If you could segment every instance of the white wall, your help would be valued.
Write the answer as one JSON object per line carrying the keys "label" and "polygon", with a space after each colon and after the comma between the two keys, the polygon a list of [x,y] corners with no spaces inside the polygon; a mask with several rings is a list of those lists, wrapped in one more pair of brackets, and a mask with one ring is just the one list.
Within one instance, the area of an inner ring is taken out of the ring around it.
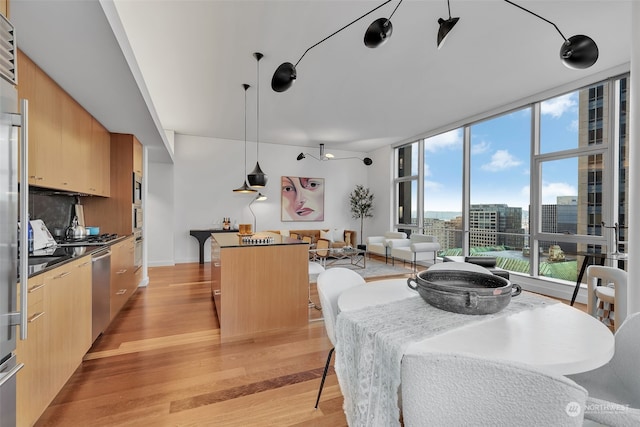
{"label": "white wall", "polygon": [[385,146],[371,153],[370,156],[374,162],[368,172],[369,189],[374,193],[374,216],[365,220],[363,237],[381,235],[388,231],[392,231],[393,205],[392,195],[394,166],[393,161],[394,149],[390,146]]}
{"label": "white wall", "polygon": [[[174,165],[149,164],[149,194],[147,208],[146,236],[148,247],[148,266],[155,266],[198,261],[198,245],[196,239],[188,234],[190,229],[210,229],[224,217],[231,217],[232,223],[254,223],[248,205],[256,195],[235,193],[231,190],[242,185],[244,177],[244,142],[240,141],[175,134]],[[310,158],[297,161],[296,157],[302,151],[318,156],[320,149],[260,143],[260,165],[269,178],[267,187],[260,191],[268,197],[267,201],[255,202],[252,206],[257,218],[257,230],[278,229],[310,229],[342,227],[359,231],[359,220],[351,218],[348,196],[358,183],[367,187],[368,170],[377,165],[367,166],[357,159],[320,162]],[[282,222],[280,214],[280,179],[282,175],[325,178],[325,220],[321,222]],[[249,142],[247,148],[247,172],[252,171],[257,156],[255,143]],[[356,156],[364,158],[365,153],[358,153],[326,149],[338,157]],[[210,248],[205,244],[205,262],[210,261]]]}
{"label": "white wall", "polygon": [[148,162],[145,174],[145,180],[147,191],[144,206],[145,224],[144,222],[145,243],[147,254],[147,266],[172,265],[174,261],[174,182],[174,165],[163,163],[154,163]]}

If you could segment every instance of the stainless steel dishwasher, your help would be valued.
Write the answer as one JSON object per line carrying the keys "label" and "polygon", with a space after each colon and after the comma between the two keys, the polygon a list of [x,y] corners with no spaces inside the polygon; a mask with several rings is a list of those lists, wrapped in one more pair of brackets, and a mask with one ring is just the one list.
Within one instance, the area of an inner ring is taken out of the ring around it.
{"label": "stainless steel dishwasher", "polygon": [[108,247],[92,255],[92,343],[102,333],[109,323],[110,317],[110,286],[111,252]]}

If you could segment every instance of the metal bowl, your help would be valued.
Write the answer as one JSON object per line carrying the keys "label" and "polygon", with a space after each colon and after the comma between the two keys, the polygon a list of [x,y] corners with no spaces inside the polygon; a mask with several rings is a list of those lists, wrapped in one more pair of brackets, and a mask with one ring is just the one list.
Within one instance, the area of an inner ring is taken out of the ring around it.
{"label": "metal bowl", "polygon": [[456,313],[478,315],[495,313],[505,308],[509,303],[512,297],[520,294],[521,290],[520,286],[512,283],[507,279],[488,273],[482,273],[460,270],[437,270],[431,271],[427,270],[417,274],[416,279],[409,278],[407,283],[410,288],[417,291],[426,302],[440,309]]}

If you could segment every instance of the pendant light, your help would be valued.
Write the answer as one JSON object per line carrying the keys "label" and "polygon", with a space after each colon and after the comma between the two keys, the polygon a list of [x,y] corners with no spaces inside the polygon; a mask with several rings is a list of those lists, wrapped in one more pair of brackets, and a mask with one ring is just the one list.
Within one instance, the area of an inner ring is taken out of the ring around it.
{"label": "pendant light", "polygon": [[447,0],[448,9],[449,13],[449,18],[445,20],[446,19],[440,18],[438,19],[439,29],[437,36],[437,48],[439,49],[441,48],[450,32],[459,20],[461,18],[457,17],[452,18],[451,16],[450,5],[449,0]]}
{"label": "pendant light", "polygon": [[[246,162],[247,140],[246,136],[247,120],[247,116],[246,112],[247,108],[247,104],[246,100],[247,96],[247,91],[250,85],[246,84],[242,84],[245,92],[244,97],[245,98],[244,105],[244,175],[246,178]],[[253,193],[257,192],[257,191],[249,187],[245,178],[244,182],[242,186],[233,190],[233,192],[244,193]]]}
{"label": "pendant light", "polygon": [[593,65],[597,60],[599,55],[599,51],[597,46],[593,39],[585,35],[575,35],[567,39],[559,29],[556,24],[529,10],[509,0],[503,0],[506,2],[537,17],[553,26],[563,38],[564,42],[561,47],[559,54],[562,61],[565,66],[572,69],[586,69]]}
{"label": "pendant light", "polygon": [[259,86],[260,88],[259,80],[260,76],[259,67],[259,63],[263,56],[262,53],[257,52],[253,54],[257,61],[257,105],[256,109],[257,113],[256,150],[256,165],[253,171],[247,176],[250,186],[255,187],[265,187],[268,179],[268,176],[264,173],[260,167],[259,162],[259,119],[260,103],[259,99],[260,93]]}

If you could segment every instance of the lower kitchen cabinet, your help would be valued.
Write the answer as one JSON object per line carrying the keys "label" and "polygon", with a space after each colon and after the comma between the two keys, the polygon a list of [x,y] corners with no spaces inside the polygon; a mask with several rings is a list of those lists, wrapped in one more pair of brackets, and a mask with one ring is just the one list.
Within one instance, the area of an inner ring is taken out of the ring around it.
{"label": "lower kitchen cabinet", "polygon": [[28,281],[28,302],[27,325],[28,341],[17,340],[16,352],[19,362],[25,365],[18,373],[16,393],[17,403],[17,426],[30,426],[34,424],[55,395],[53,391],[49,374],[50,370],[49,348],[48,332],[49,328],[48,295],[48,283],[50,278],[49,274],[42,274]]}
{"label": "lower kitchen cabinet", "polygon": [[24,368],[17,374],[17,426],[32,426],[80,364],[83,357],[91,346],[91,315],[92,305],[91,292],[91,257],[84,257],[28,280],[28,318],[27,341],[18,340],[16,352],[20,363],[24,363]]}
{"label": "lower kitchen cabinet", "polygon": [[111,277],[110,288],[111,292],[110,305],[110,318],[113,319],[136,290],[138,283],[134,261],[135,240],[133,236],[127,239],[111,246]]}

